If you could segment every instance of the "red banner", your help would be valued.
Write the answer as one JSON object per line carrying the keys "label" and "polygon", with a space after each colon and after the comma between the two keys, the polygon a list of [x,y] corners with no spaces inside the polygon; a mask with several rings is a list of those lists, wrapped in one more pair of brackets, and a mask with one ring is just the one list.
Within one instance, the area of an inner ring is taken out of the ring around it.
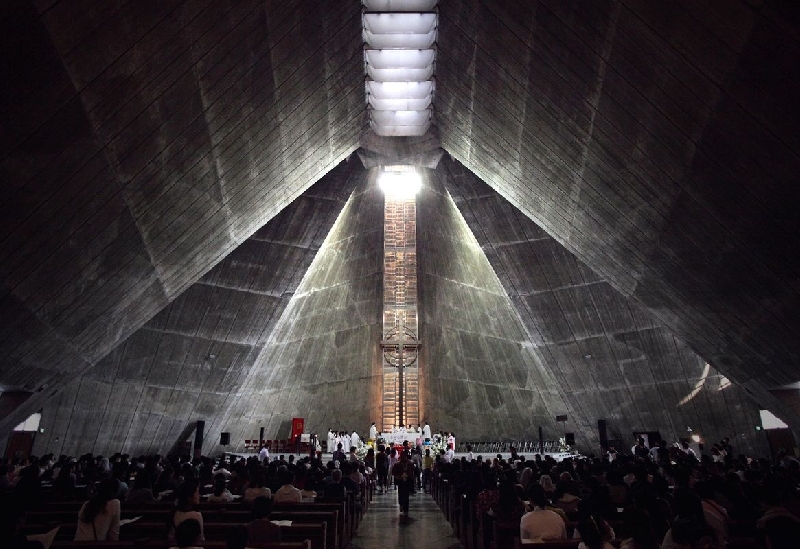
{"label": "red banner", "polygon": [[292,427],[291,440],[295,440],[296,437],[304,433],[304,418],[293,418],[292,423]]}

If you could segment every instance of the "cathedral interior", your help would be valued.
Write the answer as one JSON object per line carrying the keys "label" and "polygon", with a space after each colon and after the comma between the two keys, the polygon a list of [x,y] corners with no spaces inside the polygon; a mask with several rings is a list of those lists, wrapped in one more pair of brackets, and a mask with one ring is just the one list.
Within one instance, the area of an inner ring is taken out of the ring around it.
{"label": "cathedral interior", "polygon": [[34,453],[165,453],[194,434],[195,421],[205,421],[205,453],[218,452],[220,433],[230,433],[231,450],[265,430],[267,438],[285,437],[295,416],[311,431],[366,429],[382,416],[392,366],[386,366],[386,274],[397,266],[387,259],[386,200],[378,182],[386,166],[412,166],[422,183],[415,199],[413,283],[415,360],[405,415],[470,440],[515,440],[574,433],[576,446],[588,452],[599,448],[598,420],[604,421],[611,439],[633,443],[632,432],[658,431],[668,441],[696,433],[709,443],[727,436],[740,452],[768,453],[760,412],[767,409],[794,430],[800,428],[800,130],[800,8],[788,0],[653,1],[645,0],[442,0],[437,3],[431,94],[423,129],[410,136],[381,131],[369,84],[381,60],[366,56],[365,5],[358,1],[173,0],[113,2],[9,0],[5,20],[0,220],[0,431],[5,437],[32,413],[41,413]]}

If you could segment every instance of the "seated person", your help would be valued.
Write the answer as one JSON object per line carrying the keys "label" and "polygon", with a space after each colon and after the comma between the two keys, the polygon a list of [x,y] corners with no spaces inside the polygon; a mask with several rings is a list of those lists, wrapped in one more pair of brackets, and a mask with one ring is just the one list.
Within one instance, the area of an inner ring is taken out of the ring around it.
{"label": "seated person", "polygon": [[155,497],[152,491],[149,473],[145,470],[139,470],[136,474],[134,485],[128,492],[125,498],[125,502],[128,504],[137,504],[155,501]]}
{"label": "seated person", "polygon": [[207,499],[208,502],[232,502],[234,499],[230,491],[227,489],[225,476],[218,473],[215,476],[213,493]]}
{"label": "seated person", "polygon": [[533,510],[523,515],[520,521],[520,538],[523,540],[566,539],[566,525],[560,516],[554,512],[546,509],[548,502],[544,489],[539,485],[534,484],[529,493],[534,506]]}
{"label": "seated person", "polygon": [[118,483],[116,479],[108,478],[100,482],[97,493],[82,506],[78,515],[78,523],[74,539],[76,541],[115,541],[119,539],[120,517],[120,501],[116,497],[118,490]]}
{"label": "seated person", "polygon": [[293,485],[294,479],[294,475],[290,470],[281,471],[280,478],[282,485],[275,493],[273,498],[275,503],[301,503],[303,498],[300,490]]}
{"label": "seated person", "polygon": [[281,528],[269,520],[272,508],[272,499],[263,496],[259,496],[253,501],[252,510],[252,521],[247,524],[248,543],[253,544],[277,542],[282,540]]}
{"label": "seated person", "polygon": [[268,498],[272,498],[271,490],[268,488],[263,486],[263,479],[260,472],[255,472],[251,477],[249,485],[245,490],[243,496],[244,501],[248,502],[253,501],[258,497],[262,496]]}
{"label": "seated person", "polygon": [[204,540],[203,527],[203,517],[197,507],[200,501],[199,484],[194,480],[190,479],[183,482],[178,489],[178,497],[175,505],[168,519],[167,525],[168,539],[174,541],[177,527],[185,520],[193,520],[197,521],[200,527],[200,540]]}
{"label": "seated person", "polygon": [[179,524],[175,529],[175,546],[169,549],[202,549],[197,546],[198,542],[200,541],[201,529],[200,523],[194,519],[186,519]]}
{"label": "seated person", "polygon": [[325,484],[324,489],[324,498],[345,499],[346,497],[346,488],[344,484],[342,484],[342,472],[338,469],[334,469],[331,473],[331,482]]}

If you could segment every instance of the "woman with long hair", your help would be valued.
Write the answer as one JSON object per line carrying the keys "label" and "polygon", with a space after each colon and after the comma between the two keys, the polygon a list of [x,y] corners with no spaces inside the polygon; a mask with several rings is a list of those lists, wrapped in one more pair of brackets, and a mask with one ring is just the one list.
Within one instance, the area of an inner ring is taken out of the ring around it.
{"label": "woman with long hair", "polygon": [[97,491],[81,508],[78,515],[78,522],[74,541],[115,541],[119,540],[120,516],[120,502],[116,497],[118,489],[118,482],[112,478],[106,478],[99,483]]}
{"label": "woman with long hair", "polygon": [[174,541],[175,537],[175,528],[182,522],[189,519],[197,520],[200,526],[200,540],[204,540],[203,525],[203,518],[201,513],[197,509],[200,499],[199,486],[196,480],[191,479],[185,481],[179,486],[177,499],[167,522],[167,536],[170,541]]}

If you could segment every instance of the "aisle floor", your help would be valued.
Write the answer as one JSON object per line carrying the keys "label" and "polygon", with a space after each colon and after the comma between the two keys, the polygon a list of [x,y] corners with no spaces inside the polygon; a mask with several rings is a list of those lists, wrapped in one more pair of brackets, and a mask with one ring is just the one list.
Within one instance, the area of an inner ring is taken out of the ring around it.
{"label": "aisle floor", "polygon": [[400,514],[396,491],[392,490],[384,494],[376,494],[372,504],[362,520],[348,549],[392,549],[396,548],[431,549],[463,549],[433,498],[428,494],[419,492],[411,497],[409,517]]}

